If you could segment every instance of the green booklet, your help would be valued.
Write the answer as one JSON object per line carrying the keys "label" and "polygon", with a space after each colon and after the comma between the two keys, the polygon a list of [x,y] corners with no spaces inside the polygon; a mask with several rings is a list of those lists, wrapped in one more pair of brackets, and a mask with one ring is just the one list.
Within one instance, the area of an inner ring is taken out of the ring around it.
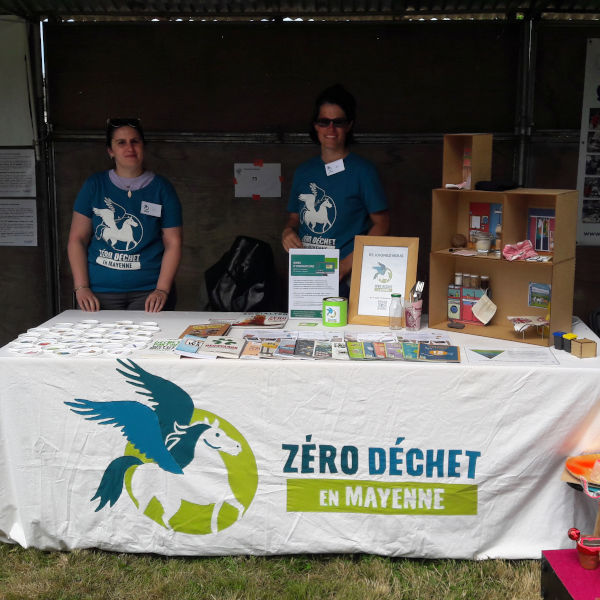
{"label": "green booklet", "polygon": [[419,360],[419,343],[413,342],[402,342],[404,357],[405,360]]}
{"label": "green booklet", "polygon": [[345,343],[347,344],[349,358],[352,360],[360,360],[365,359],[365,356],[362,342],[349,341]]}

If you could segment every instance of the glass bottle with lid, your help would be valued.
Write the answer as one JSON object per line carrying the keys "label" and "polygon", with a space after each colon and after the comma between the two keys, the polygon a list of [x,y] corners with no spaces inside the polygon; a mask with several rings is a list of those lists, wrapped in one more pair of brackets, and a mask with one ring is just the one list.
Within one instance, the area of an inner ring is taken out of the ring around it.
{"label": "glass bottle with lid", "polygon": [[398,293],[393,293],[391,296],[391,300],[389,306],[389,325],[390,329],[401,329],[405,327],[404,320],[404,306],[402,300],[402,295]]}

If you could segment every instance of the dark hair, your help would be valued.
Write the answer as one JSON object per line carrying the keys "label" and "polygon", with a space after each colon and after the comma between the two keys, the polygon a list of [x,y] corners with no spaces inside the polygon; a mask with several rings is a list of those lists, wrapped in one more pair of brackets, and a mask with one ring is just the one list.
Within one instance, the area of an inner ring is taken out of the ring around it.
{"label": "dark hair", "polygon": [[121,127],[127,126],[135,129],[138,133],[143,143],[145,143],[144,133],[142,127],[140,118],[108,118],[106,122],[106,146],[110,149],[115,130]]}
{"label": "dark hair", "polygon": [[314,124],[318,117],[320,109],[323,104],[333,104],[337,105],[343,110],[348,121],[352,123],[351,129],[348,132],[346,138],[346,146],[354,142],[353,129],[356,116],[356,101],[353,95],[345,89],[340,83],[331,86],[322,91],[317,97],[314,107],[309,132],[311,138],[315,143],[319,143]]}

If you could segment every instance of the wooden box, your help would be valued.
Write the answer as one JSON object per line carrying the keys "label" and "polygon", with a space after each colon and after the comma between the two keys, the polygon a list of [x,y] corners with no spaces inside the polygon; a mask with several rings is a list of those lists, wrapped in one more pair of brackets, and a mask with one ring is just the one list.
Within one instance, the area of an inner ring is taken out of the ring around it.
{"label": "wooden box", "polygon": [[588,358],[595,357],[597,353],[597,346],[595,341],[584,338],[579,339],[575,339],[571,341],[571,353],[579,358]]}
{"label": "wooden box", "polygon": [[449,134],[444,136],[443,157],[442,188],[449,184],[461,184],[464,180],[463,167],[465,163],[465,158],[469,156],[471,173],[471,187],[466,189],[474,189],[475,184],[479,181],[487,181],[491,179],[492,152],[493,134],[466,133],[464,134]]}

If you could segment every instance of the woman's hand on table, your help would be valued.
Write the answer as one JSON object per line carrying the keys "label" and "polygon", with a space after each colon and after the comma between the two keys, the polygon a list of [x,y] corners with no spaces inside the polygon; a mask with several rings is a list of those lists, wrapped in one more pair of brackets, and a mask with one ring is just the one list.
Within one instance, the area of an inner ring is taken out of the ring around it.
{"label": "woman's hand on table", "polygon": [[298,228],[300,224],[299,213],[289,213],[288,219],[282,233],[281,239],[283,248],[288,252],[292,248],[302,248],[303,245],[298,235]]}
{"label": "woman's hand on table", "polygon": [[86,312],[96,312],[100,310],[100,303],[98,299],[89,287],[82,286],[75,289],[75,295],[79,306],[82,311]]}
{"label": "woman's hand on table", "polygon": [[302,248],[303,245],[295,230],[291,228],[286,228],[282,234],[282,245],[287,252],[291,248]]}
{"label": "woman's hand on table", "polygon": [[160,312],[163,308],[168,298],[168,291],[157,288],[151,292],[147,297],[145,303],[145,312]]}

